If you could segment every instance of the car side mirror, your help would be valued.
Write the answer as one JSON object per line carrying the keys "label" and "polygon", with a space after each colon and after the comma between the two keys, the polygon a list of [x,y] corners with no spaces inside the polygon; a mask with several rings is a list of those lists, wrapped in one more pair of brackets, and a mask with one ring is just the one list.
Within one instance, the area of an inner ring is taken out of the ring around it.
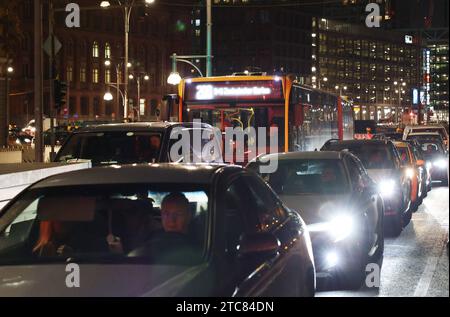
{"label": "car side mirror", "polygon": [[281,244],[279,240],[271,233],[254,233],[250,234],[243,234],[240,239],[239,250],[239,257],[243,258],[247,258],[253,256],[271,257],[276,255],[278,252]]}

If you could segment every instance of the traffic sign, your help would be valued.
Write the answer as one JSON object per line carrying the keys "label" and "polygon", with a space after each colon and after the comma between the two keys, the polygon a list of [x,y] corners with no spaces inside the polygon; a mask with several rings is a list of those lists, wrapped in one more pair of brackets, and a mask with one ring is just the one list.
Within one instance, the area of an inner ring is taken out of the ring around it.
{"label": "traffic sign", "polygon": [[[50,56],[51,56],[51,47],[52,43],[51,36],[49,36],[45,42],[43,48],[46,53]],[[61,42],[54,36],[54,53],[55,55],[61,50],[62,46]]]}

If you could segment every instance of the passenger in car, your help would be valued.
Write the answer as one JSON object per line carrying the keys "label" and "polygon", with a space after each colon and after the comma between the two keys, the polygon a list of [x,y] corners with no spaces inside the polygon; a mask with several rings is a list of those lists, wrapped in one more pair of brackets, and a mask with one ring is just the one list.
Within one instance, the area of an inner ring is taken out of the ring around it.
{"label": "passenger in car", "polygon": [[32,252],[40,256],[52,257],[57,256],[65,256],[70,255],[73,251],[72,247],[68,243],[70,236],[70,226],[68,223],[64,223],[56,221],[41,221],[39,231],[39,238]]}
{"label": "passenger in car", "polygon": [[164,197],[161,204],[161,210],[162,230],[153,235],[150,241],[142,248],[140,248],[131,253],[130,256],[148,256],[166,262],[175,263],[184,262],[197,259],[199,254],[196,246],[195,239],[190,229],[193,216],[189,206],[189,201],[183,193],[174,192]]}

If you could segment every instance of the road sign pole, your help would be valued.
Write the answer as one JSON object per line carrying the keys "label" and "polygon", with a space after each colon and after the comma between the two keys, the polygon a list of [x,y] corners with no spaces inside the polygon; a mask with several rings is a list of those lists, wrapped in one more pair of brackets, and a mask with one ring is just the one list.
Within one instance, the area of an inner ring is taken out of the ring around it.
{"label": "road sign pole", "polygon": [[43,162],[42,129],[43,125],[42,118],[43,90],[42,83],[43,76],[42,67],[43,62],[42,57],[42,0],[35,0],[34,7],[34,79],[34,102],[35,124],[36,128],[35,137],[35,162]]}
{"label": "road sign pole", "polygon": [[[53,161],[55,154],[55,133],[54,118],[56,118],[56,113],[54,99],[55,86],[54,88],[55,70],[54,64],[55,56],[55,49],[54,26],[54,22],[53,0],[49,0],[49,34],[51,41],[51,49],[50,47],[51,52],[49,58],[49,95],[50,117],[50,134],[51,142],[50,161]],[[45,148],[45,142],[44,145]]]}

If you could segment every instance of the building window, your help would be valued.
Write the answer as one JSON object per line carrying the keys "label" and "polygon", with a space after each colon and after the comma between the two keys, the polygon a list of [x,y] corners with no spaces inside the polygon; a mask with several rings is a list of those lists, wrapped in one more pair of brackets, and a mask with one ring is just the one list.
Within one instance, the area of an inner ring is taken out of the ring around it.
{"label": "building window", "polygon": [[83,65],[80,69],[80,82],[85,83],[86,81],[86,67],[84,66]]}
{"label": "building window", "polygon": [[92,82],[94,83],[98,83],[99,81],[99,72],[98,68],[93,68],[92,73]]}
{"label": "building window", "polygon": [[99,57],[99,45],[97,41],[95,41],[93,42],[92,51],[92,57],[97,58]]}
{"label": "building window", "polygon": [[70,83],[71,82],[73,81],[73,67],[69,65],[68,67],[67,65],[66,80],[66,81]]}
{"label": "building window", "polygon": [[89,115],[89,99],[86,97],[81,97],[80,104],[81,102],[81,110],[80,108],[81,115]]}
{"label": "building window", "polygon": [[109,43],[106,43],[105,46],[105,57],[106,59],[110,59],[111,57],[111,47]]}
{"label": "building window", "polygon": [[105,72],[105,83],[107,84],[111,83],[111,73],[110,69],[106,69]]}
{"label": "building window", "polygon": [[100,103],[100,99],[97,97],[96,96],[93,100],[93,108],[94,114],[95,116],[100,115],[101,115]]}

